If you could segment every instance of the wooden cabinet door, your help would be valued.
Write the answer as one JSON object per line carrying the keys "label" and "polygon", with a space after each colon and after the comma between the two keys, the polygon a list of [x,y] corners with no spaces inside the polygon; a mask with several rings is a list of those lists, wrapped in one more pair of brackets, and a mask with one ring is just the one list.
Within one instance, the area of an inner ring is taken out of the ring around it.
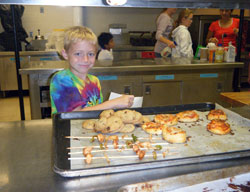
{"label": "wooden cabinet door", "polygon": [[183,84],[183,102],[184,104],[195,103],[211,102],[215,102],[219,103],[220,101],[220,92],[222,92],[226,89],[225,88],[224,82],[217,79],[200,79],[196,81],[185,81]]}
{"label": "wooden cabinet door", "polygon": [[154,81],[156,82],[144,82],[143,85],[143,107],[150,107],[159,106],[174,105],[181,104],[182,102],[181,94],[182,90],[181,81],[162,81],[158,82]]}

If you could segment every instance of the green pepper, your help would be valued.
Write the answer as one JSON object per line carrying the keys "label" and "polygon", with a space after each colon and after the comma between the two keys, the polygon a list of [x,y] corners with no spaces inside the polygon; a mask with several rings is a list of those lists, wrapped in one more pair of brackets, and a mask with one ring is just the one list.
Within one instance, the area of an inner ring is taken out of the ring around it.
{"label": "green pepper", "polygon": [[160,145],[156,145],[155,147],[156,149],[154,150],[161,150],[162,148],[162,146]]}
{"label": "green pepper", "polygon": [[153,153],[153,159],[156,160],[157,159],[157,155],[156,151],[151,152]]}
{"label": "green pepper", "polygon": [[131,135],[132,137],[132,139],[134,143],[138,140],[138,137],[133,134]]}
{"label": "green pepper", "polygon": [[90,141],[92,144],[95,140],[95,137],[98,138],[97,135],[96,135],[92,136],[92,137]]}
{"label": "green pepper", "polygon": [[103,150],[104,148],[102,143],[100,143],[100,149]]}

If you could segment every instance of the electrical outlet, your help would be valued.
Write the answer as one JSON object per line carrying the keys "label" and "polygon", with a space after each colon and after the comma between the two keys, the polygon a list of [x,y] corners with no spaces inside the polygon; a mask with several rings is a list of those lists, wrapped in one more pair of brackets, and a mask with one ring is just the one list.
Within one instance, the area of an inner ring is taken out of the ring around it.
{"label": "electrical outlet", "polygon": [[40,13],[44,13],[44,7],[40,7]]}

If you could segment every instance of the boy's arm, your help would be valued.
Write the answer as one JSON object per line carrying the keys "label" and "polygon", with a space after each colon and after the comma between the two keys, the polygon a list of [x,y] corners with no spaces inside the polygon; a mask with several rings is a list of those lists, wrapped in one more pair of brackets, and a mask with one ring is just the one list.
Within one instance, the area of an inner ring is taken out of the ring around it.
{"label": "boy's arm", "polygon": [[80,107],[75,108],[74,111],[84,111],[101,110],[111,109],[124,108],[128,108],[132,106],[133,105],[134,97],[133,95],[123,95],[121,97],[106,101],[100,104],[94,106],[88,107],[83,108],[83,109]]}

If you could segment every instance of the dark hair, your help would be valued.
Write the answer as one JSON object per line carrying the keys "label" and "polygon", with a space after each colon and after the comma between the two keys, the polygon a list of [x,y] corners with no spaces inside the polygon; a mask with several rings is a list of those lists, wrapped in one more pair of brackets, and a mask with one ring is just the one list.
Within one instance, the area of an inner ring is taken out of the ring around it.
{"label": "dark hair", "polygon": [[230,10],[231,12],[231,13],[235,10],[233,9],[220,9],[220,11],[226,10]]}
{"label": "dark hair", "polygon": [[105,49],[105,45],[107,45],[112,38],[113,40],[113,35],[112,34],[103,32],[104,33],[101,33],[98,37],[98,44],[99,44],[101,48]]}

